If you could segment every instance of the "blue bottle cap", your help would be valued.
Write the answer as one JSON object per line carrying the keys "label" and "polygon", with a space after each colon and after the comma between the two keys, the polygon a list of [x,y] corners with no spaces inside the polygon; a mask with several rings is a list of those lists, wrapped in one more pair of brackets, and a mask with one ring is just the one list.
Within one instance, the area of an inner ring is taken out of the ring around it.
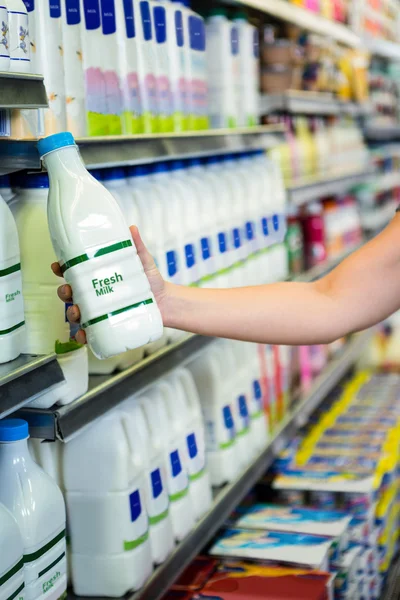
{"label": "blue bottle cap", "polygon": [[41,157],[42,157],[51,152],[65,147],[71,146],[75,146],[75,142],[74,138],[71,133],[67,132],[63,132],[49,136],[40,140],[37,145],[38,150]]}
{"label": "blue bottle cap", "polygon": [[49,189],[49,179],[47,173],[33,173],[29,174],[25,173],[23,174],[17,174],[14,176],[12,176],[13,187],[17,187],[24,189]]}
{"label": "blue bottle cap", "polygon": [[28,423],[21,419],[5,419],[0,421],[0,443],[9,442],[14,442],[27,439],[29,436],[29,432]]}
{"label": "blue bottle cap", "polygon": [[124,169],[120,167],[116,167],[118,168],[111,168],[103,169],[102,172],[102,180],[107,181],[125,179],[126,174]]}

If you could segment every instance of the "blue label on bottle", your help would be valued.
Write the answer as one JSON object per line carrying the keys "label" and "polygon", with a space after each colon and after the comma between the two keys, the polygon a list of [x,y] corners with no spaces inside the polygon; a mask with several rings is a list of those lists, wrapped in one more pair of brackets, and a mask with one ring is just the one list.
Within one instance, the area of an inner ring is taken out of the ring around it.
{"label": "blue label on bottle", "polygon": [[138,490],[136,490],[136,491],[130,494],[129,499],[130,507],[131,521],[133,522],[137,520],[140,516],[142,511],[141,503],[140,494]]}
{"label": "blue label on bottle", "polygon": [[249,241],[253,240],[255,236],[254,231],[254,226],[252,222],[247,222],[246,225],[246,236]]}
{"label": "blue label on bottle", "polygon": [[275,232],[278,232],[279,228],[279,219],[278,215],[273,215],[272,219],[273,225],[273,229],[274,227]]}
{"label": "blue label on bottle", "polygon": [[238,401],[239,413],[242,418],[247,421],[249,417],[249,413],[247,403],[246,397],[245,395],[241,395],[238,397]]}
{"label": "blue label on bottle", "polygon": [[174,478],[176,477],[182,472],[182,468],[178,450],[176,450],[170,454],[170,461],[171,465],[172,475]]}
{"label": "blue label on bottle", "polygon": [[176,253],[173,249],[172,251],[168,251],[166,254],[167,267],[168,275],[169,277],[173,277],[178,272],[177,259],[177,255]]}
{"label": "blue label on bottle", "polygon": [[162,493],[163,491],[163,486],[162,482],[161,473],[159,469],[157,469],[152,472],[151,471],[151,476],[152,494],[154,499],[158,498]]}
{"label": "blue label on bottle", "polygon": [[158,44],[166,43],[167,37],[166,11],[163,6],[158,6],[153,9],[154,24],[155,32],[155,37]]}
{"label": "blue label on bottle", "polygon": [[114,0],[101,0],[102,22],[102,29],[104,35],[110,35],[116,33],[116,26],[115,5]]}
{"label": "blue label on bottle", "polygon": [[238,29],[236,26],[232,26],[231,31],[231,52],[233,56],[237,56],[239,53],[239,34]]}
{"label": "blue label on bottle", "polygon": [[49,10],[51,19],[52,18],[60,18],[61,16],[61,0],[50,0],[49,5]]}
{"label": "blue label on bottle", "polygon": [[187,437],[187,444],[189,456],[192,460],[193,459],[197,456],[198,452],[196,437],[194,433],[193,433],[188,436]]}
{"label": "blue label on bottle", "polygon": [[195,253],[194,246],[193,244],[187,244],[185,247],[186,264],[189,269],[194,267],[196,263]]}
{"label": "blue label on bottle", "polygon": [[259,37],[258,30],[255,30],[253,34],[253,48],[254,58],[258,59],[260,55],[260,50]]}
{"label": "blue label on bottle", "polygon": [[84,13],[85,17],[85,25],[87,30],[95,30],[101,27],[101,23],[100,8],[99,0],[83,0]]}
{"label": "blue label on bottle", "polygon": [[202,256],[203,260],[208,260],[210,257],[211,259],[210,243],[208,238],[202,238],[201,240]]}
{"label": "blue label on bottle", "polygon": [[240,232],[239,228],[235,228],[234,230],[233,228],[233,244],[235,249],[237,249],[241,247],[241,239]]}
{"label": "blue label on bottle", "polygon": [[189,36],[190,48],[197,51],[204,52],[206,47],[206,36],[205,25],[203,19],[197,16],[189,16]]}
{"label": "blue label on bottle", "polygon": [[143,35],[146,42],[152,39],[152,30],[151,15],[149,3],[148,1],[140,1],[140,7],[141,19],[142,23]]}
{"label": "blue label on bottle", "polygon": [[175,13],[175,22],[176,42],[179,48],[184,46],[184,39],[183,20],[182,11],[178,10]]}
{"label": "blue label on bottle", "polygon": [[79,0],[65,0],[66,14],[66,20],[68,25],[78,25],[81,21],[80,8],[80,4]]}
{"label": "blue label on bottle", "polygon": [[261,400],[262,398],[262,390],[261,385],[259,380],[254,380],[253,383],[253,388],[254,398],[257,400]]}
{"label": "blue label on bottle", "polygon": [[34,10],[35,6],[35,0],[24,0],[24,3],[26,8],[28,12],[32,12]]}
{"label": "blue label on bottle", "polygon": [[133,0],[123,0],[123,4],[125,19],[126,31],[126,35],[128,39],[134,38],[136,34],[135,31],[134,8],[133,10]]}
{"label": "blue label on bottle", "polygon": [[262,220],[262,227],[264,236],[269,236],[269,228],[268,219],[265,217],[263,217]]}
{"label": "blue label on bottle", "polygon": [[226,234],[223,232],[222,232],[218,234],[218,236],[219,250],[221,254],[225,253],[227,251]]}
{"label": "blue label on bottle", "polygon": [[230,438],[234,437],[235,433],[235,429],[234,424],[231,408],[230,406],[226,406],[222,408],[223,412],[223,416],[224,422],[226,428],[229,432],[230,436]]}

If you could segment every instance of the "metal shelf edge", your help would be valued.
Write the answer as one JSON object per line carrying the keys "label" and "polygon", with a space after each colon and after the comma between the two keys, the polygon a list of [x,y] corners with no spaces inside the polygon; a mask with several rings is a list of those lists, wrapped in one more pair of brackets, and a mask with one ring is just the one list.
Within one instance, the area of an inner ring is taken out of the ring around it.
{"label": "metal shelf edge", "polygon": [[297,206],[302,205],[328,195],[341,193],[358,184],[364,182],[371,177],[372,173],[367,171],[360,171],[362,172],[351,173],[340,175],[328,179],[312,180],[287,188],[288,200]]}
{"label": "metal shelf edge", "polygon": [[27,109],[46,108],[48,104],[47,96],[42,75],[27,74],[7,72],[0,72],[0,109]]}

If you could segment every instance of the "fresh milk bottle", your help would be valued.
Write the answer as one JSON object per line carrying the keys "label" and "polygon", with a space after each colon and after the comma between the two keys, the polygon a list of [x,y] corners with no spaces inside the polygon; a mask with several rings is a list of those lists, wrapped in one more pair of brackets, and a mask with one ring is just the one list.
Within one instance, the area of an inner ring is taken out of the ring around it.
{"label": "fresh milk bottle", "polygon": [[[106,358],[157,340],[163,333],[162,318],[135,248],[126,222],[118,204],[110,193],[88,173],[83,164],[71,134],[65,133],[40,140],[38,144],[39,151],[49,172],[50,186],[48,209],[49,228],[54,248],[66,280],[73,288],[74,302],[80,306],[82,327],[85,329],[89,345],[97,358]],[[71,203],[71,196],[76,200]]]}
{"label": "fresh milk bottle", "polygon": [[6,4],[8,13],[8,35],[10,55],[10,64],[9,68],[11,72],[28,73],[31,71],[30,56],[30,40],[29,35],[28,12],[23,0],[7,0]]}
{"label": "fresh milk bottle", "polygon": [[152,561],[149,534],[148,516],[145,508],[143,492],[145,475],[139,453],[131,448],[131,439],[122,413],[115,409],[66,444],[64,451],[64,478],[71,549],[72,583],[75,594],[79,596],[99,596],[118,597],[142,587],[152,570]]}
{"label": "fresh milk bottle", "polygon": [[10,512],[0,503],[0,537],[2,549],[8,549],[0,553],[0,599],[3,600],[13,599],[22,600],[24,596],[24,574],[23,545],[21,535],[16,521]]}
{"label": "fresh milk bottle", "polygon": [[22,595],[25,600],[59,599],[65,594],[67,585],[66,570],[66,517],[63,497],[55,482],[35,463],[28,449],[27,440],[29,436],[28,425],[25,421],[18,419],[7,419],[0,422],[0,502],[6,506],[15,519],[21,532],[24,549],[24,568],[25,588]]}
{"label": "fresh milk bottle", "polygon": [[21,352],[23,347],[25,331],[24,308],[21,273],[20,252],[17,228],[11,210],[4,199],[0,195],[0,363],[4,363],[15,359]]}
{"label": "fresh milk bottle", "polygon": [[0,4],[0,19],[1,27],[0,34],[1,32],[0,45],[0,71],[9,71],[10,67],[10,57],[9,34],[9,26],[7,6],[4,0],[2,0]]}

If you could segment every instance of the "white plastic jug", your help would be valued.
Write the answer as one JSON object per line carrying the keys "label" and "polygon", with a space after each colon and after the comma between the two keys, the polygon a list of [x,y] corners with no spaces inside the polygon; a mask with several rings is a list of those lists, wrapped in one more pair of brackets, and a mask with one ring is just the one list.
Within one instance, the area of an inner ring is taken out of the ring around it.
{"label": "white plastic jug", "polygon": [[157,88],[156,75],[157,71],[156,62],[156,53],[151,5],[148,0],[133,0],[134,14],[138,42],[137,49],[138,71],[139,86],[141,102],[141,110],[142,126],[145,133],[154,133],[158,131],[158,123]]}
{"label": "white plastic jug", "polygon": [[19,419],[7,419],[0,422],[0,502],[8,508],[17,522],[21,533],[24,549],[24,567],[25,589],[22,597],[28,600],[59,598],[65,593],[67,585],[66,572],[66,541],[65,536],[66,518],[64,502],[61,492],[54,481],[34,462],[28,449],[27,440],[29,436],[27,423]]}
{"label": "white plastic jug", "polygon": [[22,0],[7,0],[6,4],[8,13],[9,44],[10,52],[10,72],[29,73],[31,68],[30,61],[30,46],[29,29],[27,8]]}
{"label": "white plastic jug", "polygon": [[[61,262],[64,277],[72,285],[75,303],[80,306],[82,326],[86,331],[88,342],[95,355],[100,358],[106,358],[128,350],[137,348],[158,339],[163,333],[162,319],[121,210],[112,195],[87,172],[80,157],[72,135],[65,133],[43,139],[37,144],[49,172],[50,186],[48,212],[49,228],[56,254]],[[71,195],[77,200],[71,204]]]}
{"label": "white plastic jug", "polygon": [[9,35],[9,24],[7,6],[5,2],[2,2],[0,8],[0,22],[2,25],[1,29],[0,58],[0,71],[9,71],[10,67],[10,58]]}
{"label": "white plastic jug", "polygon": [[158,130],[161,132],[171,132],[174,128],[172,114],[172,101],[170,75],[169,48],[168,39],[170,33],[167,22],[167,7],[155,0],[150,0],[152,11],[156,60],[156,80],[157,100],[158,122]]}
{"label": "white plastic jug", "polygon": [[259,119],[259,76],[260,71],[259,58],[259,34],[257,28],[250,24],[247,20],[245,14],[239,13],[234,17],[234,22],[238,32],[239,40],[239,64],[240,96],[238,124],[241,127],[250,127],[256,125]]}
{"label": "white plastic jug", "polygon": [[111,135],[117,135],[122,133],[122,124],[123,102],[119,70],[119,59],[118,44],[125,40],[123,31],[117,31],[117,23],[115,5],[115,0],[102,0],[100,3],[102,27],[102,66],[104,74],[106,97],[106,105],[107,109],[106,118],[106,122],[107,132]]}
{"label": "white plastic jug", "polygon": [[132,460],[137,464],[142,463],[145,475],[144,490],[144,497],[149,520],[149,533],[153,561],[156,565],[164,562],[174,547],[174,540],[171,517],[169,509],[169,498],[167,486],[165,465],[162,452],[156,446],[151,435],[151,431],[146,414],[138,398],[132,397],[123,404],[121,409],[125,416],[124,422],[130,442]]}
{"label": "white plastic jug", "polygon": [[22,600],[24,587],[24,574],[23,545],[21,535],[16,520],[8,510],[0,503],[0,538],[3,551],[0,556],[0,599],[5,600],[12,598]]}
{"label": "white plastic jug", "polygon": [[67,443],[64,450],[64,476],[71,542],[72,583],[75,593],[80,596],[100,596],[119,597],[142,586],[152,571],[152,562],[147,515],[143,493],[145,476],[141,462],[135,464],[132,459],[131,440],[126,423],[121,412],[116,410],[108,414]]}

